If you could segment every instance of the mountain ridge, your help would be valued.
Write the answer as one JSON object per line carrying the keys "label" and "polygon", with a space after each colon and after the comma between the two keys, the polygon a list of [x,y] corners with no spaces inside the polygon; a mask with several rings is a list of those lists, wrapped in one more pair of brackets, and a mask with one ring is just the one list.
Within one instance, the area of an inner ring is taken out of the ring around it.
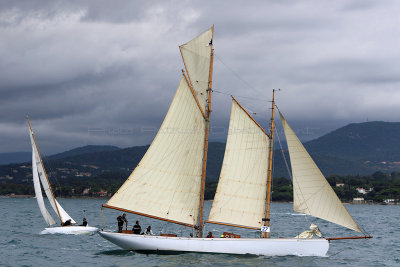
{"label": "mountain ridge", "polygon": [[[354,123],[344,126],[316,139],[304,143],[304,145],[324,175],[361,175],[370,174],[376,171],[382,171],[387,172],[400,170],[400,153],[397,149],[400,145],[400,126],[400,122],[369,122],[365,123]],[[127,177],[134,169],[148,149],[149,145],[126,148],[120,148],[113,146],[86,146],[73,149],[47,157],[46,168],[51,175],[63,178],[76,177],[93,177],[107,173],[119,173]],[[218,180],[225,149],[225,143],[215,142],[209,142],[209,148],[207,170],[207,180]],[[0,166],[0,182],[10,181],[25,182],[29,181],[30,161],[24,163]],[[274,177],[290,177],[281,150],[277,149],[275,153],[274,162]],[[286,149],[284,153],[289,165],[289,156]]]}

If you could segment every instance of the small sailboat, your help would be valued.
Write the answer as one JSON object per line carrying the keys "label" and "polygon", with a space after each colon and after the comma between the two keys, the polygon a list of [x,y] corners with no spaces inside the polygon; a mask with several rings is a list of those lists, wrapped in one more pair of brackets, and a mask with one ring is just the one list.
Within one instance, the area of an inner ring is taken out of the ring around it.
{"label": "small sailboat", "polygon": [[[46,207],[44,201],[42,194],[41,185],[42,185],[46,195],[53,209],[59,218],[62,227],[49,227],[42,231],[41,234],[90,234],[98,231],[98,228],[89,226],[78,226],[74,219],[65,211],[55,198],[41,158],[31,126],[28,117],[27,119],[29,128],[32,151],[32,171],[35,194],[38,205],[45,222],[50,226],[57,224]],[[62,226],[67,222],[71,224],[67,226]]]}
{"label": "small sailboat", "polygon": [[[131,213],[193,228],[198,234],[194,237],[182,237],[167,235],[156,236],[138,235],[127,232],[117,233],[103,230],[99,232],[102,237],[127,250],[146,251],[162,251],[243,254],[250,254],[272,256],[297,255],[304,256],[325,256],[329,248],[329,241],[336,239],[359,238],[371,238],[366,236],[331,238],[311,238],[314,233],[319,235],[318,227],[312,225],[311,230],[295,237],[285,238],[270,238],[270,213],[273,143],[275,126],[274,121],[274,113],[275,103],[273,94],[270,133],[266,132],[239,103],[233,96],[227,142],[219,181],[212,207],[207,222],[203,218],[204,194],[211,106],[213,55],[213,39],[214,29],[213,27],[191,41],[181,46],[180,49],[186,71],[182,71],[182,77],[168,112],[155,138],[143,158],[127,180],[115,194],[103,207]],[[292,169],[294,193],[294,211],[307,214],[332,222],[362,233],[364,233],[347,211],[302,145],[282,115],[281,116],[289,148]],[[223,238],[207,238],[203,237],[204,223],[255,230],[259,231],[260,238],[225,238],[239,236],[229,233]]]}

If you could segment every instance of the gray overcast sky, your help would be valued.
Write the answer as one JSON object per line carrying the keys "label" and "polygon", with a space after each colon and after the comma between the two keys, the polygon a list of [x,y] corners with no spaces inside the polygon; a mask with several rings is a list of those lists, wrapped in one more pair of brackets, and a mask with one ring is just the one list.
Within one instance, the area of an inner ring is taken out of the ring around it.
{"label": "gray overcast sky", "polygon": [[[265,127],[270,103],[259,100],[270,100],[272,88],[282,88],[277,97],[278,105],[290,123],[303,132],[310,130],[309,139],[352,122],[363,122],[368,120],[399,121],[400,107],[400,15],[400,1],[392,0],[371,1],[367,0],[305,1],[273,0],[263,1],[88,1],[31,1],[1,1],[0,7],[0,152],[29,151],[30,147],[25,115],[29,114],[42,152],[53,153],[88,144],[107,144],[125,147],[150,143],[165,115],[177,87],[183,66],[178,47],[215,24],[215,39],[214,90],[248,98],[237,98],[250,111],[257,112],[256,119]],[[211,140],[222,140],[227,127],[231,100],[227,95],[214,93]]]}

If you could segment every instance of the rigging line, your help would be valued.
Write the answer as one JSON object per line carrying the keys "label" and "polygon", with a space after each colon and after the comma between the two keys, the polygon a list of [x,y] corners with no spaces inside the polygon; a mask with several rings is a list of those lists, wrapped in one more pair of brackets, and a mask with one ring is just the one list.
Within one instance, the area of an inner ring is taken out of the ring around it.
{"label": "rigging line", "polygon": [[[276,157],[272,156],[272,160],[271,175],[270,180],[271,178],[271,189],[272,189],[268,197],[269,197],[270,204],[272,201],[272,196],[274,189],[273,191],[274,182],[274,178],[273,180],[275,168],[275,158]],[[276,132],[276,127],[274,127],[274,132]],[[271,216],[272,215],[269,215],[269,220]],[[269,209],[270,211],[270,208]]]}
{"label": "rigging line", "polygon": [[286,156],[285,156],[283,148],[281,142],[279,134],[279,131],[277,131],[275,132],[278,138],[278,143],[279,143],[282,154],[285,164],[287,170],[292,183],[292,187],[293,185],[293,179],[287,162]]}
{"label": "rigging line", "polygon": [[[266,99],[254,98],[250,97],[242,96],[235,95],[235,98],[242,98],[255,101],[267,102],[271,102],[271,101]],[[213,89],[213,92],[218,93],[229,96],[231,96],[235,94],[220,91],[216,90]]]}
{"label": "rigging line", "polygon": [[214,57],[218,59],[226,68],[234,74],[234,76],[235,76],[243,83],[250,88],[256,91],[257,91],[258,94],[261,94],[260,90],[255,88],[255,87],[252,86],[247,82],[238,75],[240,74],[238,74],[224,62],[223,62],[221,58],[219,57],[214,53]]}
{"label": "rigging line", "polygon": [[[48,173],[49,180],[51,178],[53,178],[57,184],[59,189],[59,197],[62,197],[61,185],[58,179],[57,180],[57,175],[52,175],[53,173],[56,174],[56,173],[52,167],[46,155],[43,155],[43,157],[49,170],[50,170],[50,173]],[[51,183],[50,186],[51,188]]]}

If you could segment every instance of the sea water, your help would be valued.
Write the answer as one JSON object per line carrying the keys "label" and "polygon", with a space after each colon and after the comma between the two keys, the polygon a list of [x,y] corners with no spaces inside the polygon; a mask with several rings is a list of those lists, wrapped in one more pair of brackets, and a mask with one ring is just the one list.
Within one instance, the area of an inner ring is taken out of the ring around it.
{"label": "sea water", "polygon": [[[244,256],[217,254],[188,253],[163,255],[157,254],[147,254],[125,251],[97,235],[45,235],[39,234],[46,226],[34,198],[0,198],[0,266],[7,266],[267,266],[396,266],[400,266],[400,206],[366,205],[346,205],[346,207],[363,229],[375,238],[364,240],[349,240],[331,241],[327,257],[306,257],[288,256],[282,257]],[[271,209],[271,237],[293,237],[309,227],[310,223],[316,223],[326,237],[354,236],[358,233],[318,219],[292,212],[292,205],[288,203],[273,203]],[[104,209],[104,221],[101,215],[101,205],[107,201],[103,199],[58,199],[66,211],[78,222],[85,216],[91,226],[113,230],[117,229],[117,217],[122,213],[108,209]],[[154,233],[173,233],[189,237],[190,232],[189,228],[141,217],[131,214],[127,214],[129,229],[133,226],[136,220],[139,220],[143,230],[150,224]],[[227,230],[246,237],[255,237],[259,234],[250,230],[223,227],[209,224],[206,228],[206,232],[212,232],[215,238]],[[205,209],[207,215],[212,202],[206,202]]]}

